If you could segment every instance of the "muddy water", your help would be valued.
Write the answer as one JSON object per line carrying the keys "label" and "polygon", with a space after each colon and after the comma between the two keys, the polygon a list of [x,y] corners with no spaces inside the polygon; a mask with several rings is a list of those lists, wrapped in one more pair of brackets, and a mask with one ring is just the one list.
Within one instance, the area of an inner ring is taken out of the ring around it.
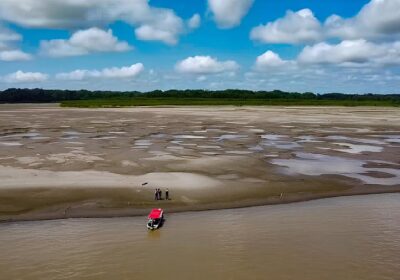
{"label": "muddy water", "polygon": [[106,219],[80,219],[4,224],[0,224],[0,279],[298,279],[364,279],[399,279],[400,271],[400,193],[328,199],[287,205],[258,207],[232,210],[169,214],[164,227],[157,232],[148,232],[145,228],[145,217]]}

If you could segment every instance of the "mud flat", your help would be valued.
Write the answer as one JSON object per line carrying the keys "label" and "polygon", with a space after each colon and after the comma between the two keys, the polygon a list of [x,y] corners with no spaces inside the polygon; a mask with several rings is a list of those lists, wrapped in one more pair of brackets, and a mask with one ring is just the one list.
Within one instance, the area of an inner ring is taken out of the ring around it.
{"label": "mud flat", "polygon": [[[199,210],[281,203],[344,195],[393,192],[400,192],[400,110],[395,108],[292,107],[168,107],[109,109],[72,109],[60,108],[56,105],[0,105],[0,221],[47,219],[75,217],[107,217],[145,214],[151,207],[160,206],[169,211]],[[171,200],[154,201],[154,188],[170,189]]]}

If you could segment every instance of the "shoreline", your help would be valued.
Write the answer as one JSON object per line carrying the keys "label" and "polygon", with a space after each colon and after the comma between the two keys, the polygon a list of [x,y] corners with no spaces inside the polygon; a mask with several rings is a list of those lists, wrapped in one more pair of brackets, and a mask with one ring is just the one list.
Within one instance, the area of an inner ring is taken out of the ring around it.
{"label": "shoreline", "polygon": [[[383,190],[378,187],[367,187],[372,189],[366,192],[358,188],[344,193],[335,192],[331,193],[302,195],[294,194],[288,196],[284,196],[283,200],[277,197],[270,197],[258,200],[249,199],[245,201],[222,202],[194,205],[165,207],[162,205],[155,205],[151,207],[139,209],[123,208],[110,210],[104,211],[97,209],[87,209],[80,211],[75,208],[74,213],[65,215],[58,213],[54,213],[54,207],[48,208],[44,211],[40,210],[6,219],[0,219],[0,225],[21,222],[30,222],[54,220],[75,219],[90,219],[113,218],[146,216],[151,209],[159,207],[163,208],[166,213],[199,212],[224,210],[246,208],[278,205],[299,203],[317,200],[353,196],[360,196],[375,195],[395,193],[400,193],[400,186],[390,190],[389,189]],[[73,207],[78,207],[83,205],[76,205]]]}

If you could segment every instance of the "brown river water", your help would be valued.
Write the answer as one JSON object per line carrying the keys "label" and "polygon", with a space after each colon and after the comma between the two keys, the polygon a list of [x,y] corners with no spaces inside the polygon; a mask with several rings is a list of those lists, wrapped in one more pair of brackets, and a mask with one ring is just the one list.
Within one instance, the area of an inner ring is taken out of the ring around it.
{"label": "brown river water", "polygon": [[257,207],[229,210],[167,214],[164,227],[151,233],[145,229],[146,217],[103,219],[77,219],[0,224],[0,279],[294,279],[298,280],[327,279],[360,279],[364,280],[391,279],[400,279],[400,194],[384,194],[327,199],[284,205]]}

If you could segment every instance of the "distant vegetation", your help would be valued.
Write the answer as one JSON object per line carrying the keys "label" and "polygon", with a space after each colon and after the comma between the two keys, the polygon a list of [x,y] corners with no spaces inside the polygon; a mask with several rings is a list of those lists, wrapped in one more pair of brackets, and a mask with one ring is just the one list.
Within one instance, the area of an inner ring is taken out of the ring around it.
{"label": "distant vegetation", "polygon": [[400,106],[400,102],[383,101],[358,100],[332,100],[310,99],[241,99],[219,98],[132,98],[128,99],[100,99],[71,101],[63,101],[60,106],[67,107],[80,107],[84,108],[113,107],[140,106],[170,106],[177,105],[186,106],[191,105],[195,106],[208,105],[222,105],[245,106],[265,106],[269,105],[282,106],[358,106]]}
{"label": "distant vegetation", "polygon": [[174,90],[162,91],[158,90],[144,93],[136,91],[126,92],[100,91],[93,91],[81,90],[77,91],[65,90],[21,89],[8,89],[4,91],[0,91],[0,103],[38,103],[61,102],[61,106],[70,107],[107,107],[140,106],[181,105],[234,105],[238,106],[247,105],[315,105],[338,106],[400,106],[400,94],[391,94],[387,95],[373,94],[365,94],[361,95],[355,94],[330,93],[326,94],[315,94],[311,92],[302,93],[294,92],[285,92],[277,90],[271,91],[254,91],[230,89],[221,91],[195,90]]}

